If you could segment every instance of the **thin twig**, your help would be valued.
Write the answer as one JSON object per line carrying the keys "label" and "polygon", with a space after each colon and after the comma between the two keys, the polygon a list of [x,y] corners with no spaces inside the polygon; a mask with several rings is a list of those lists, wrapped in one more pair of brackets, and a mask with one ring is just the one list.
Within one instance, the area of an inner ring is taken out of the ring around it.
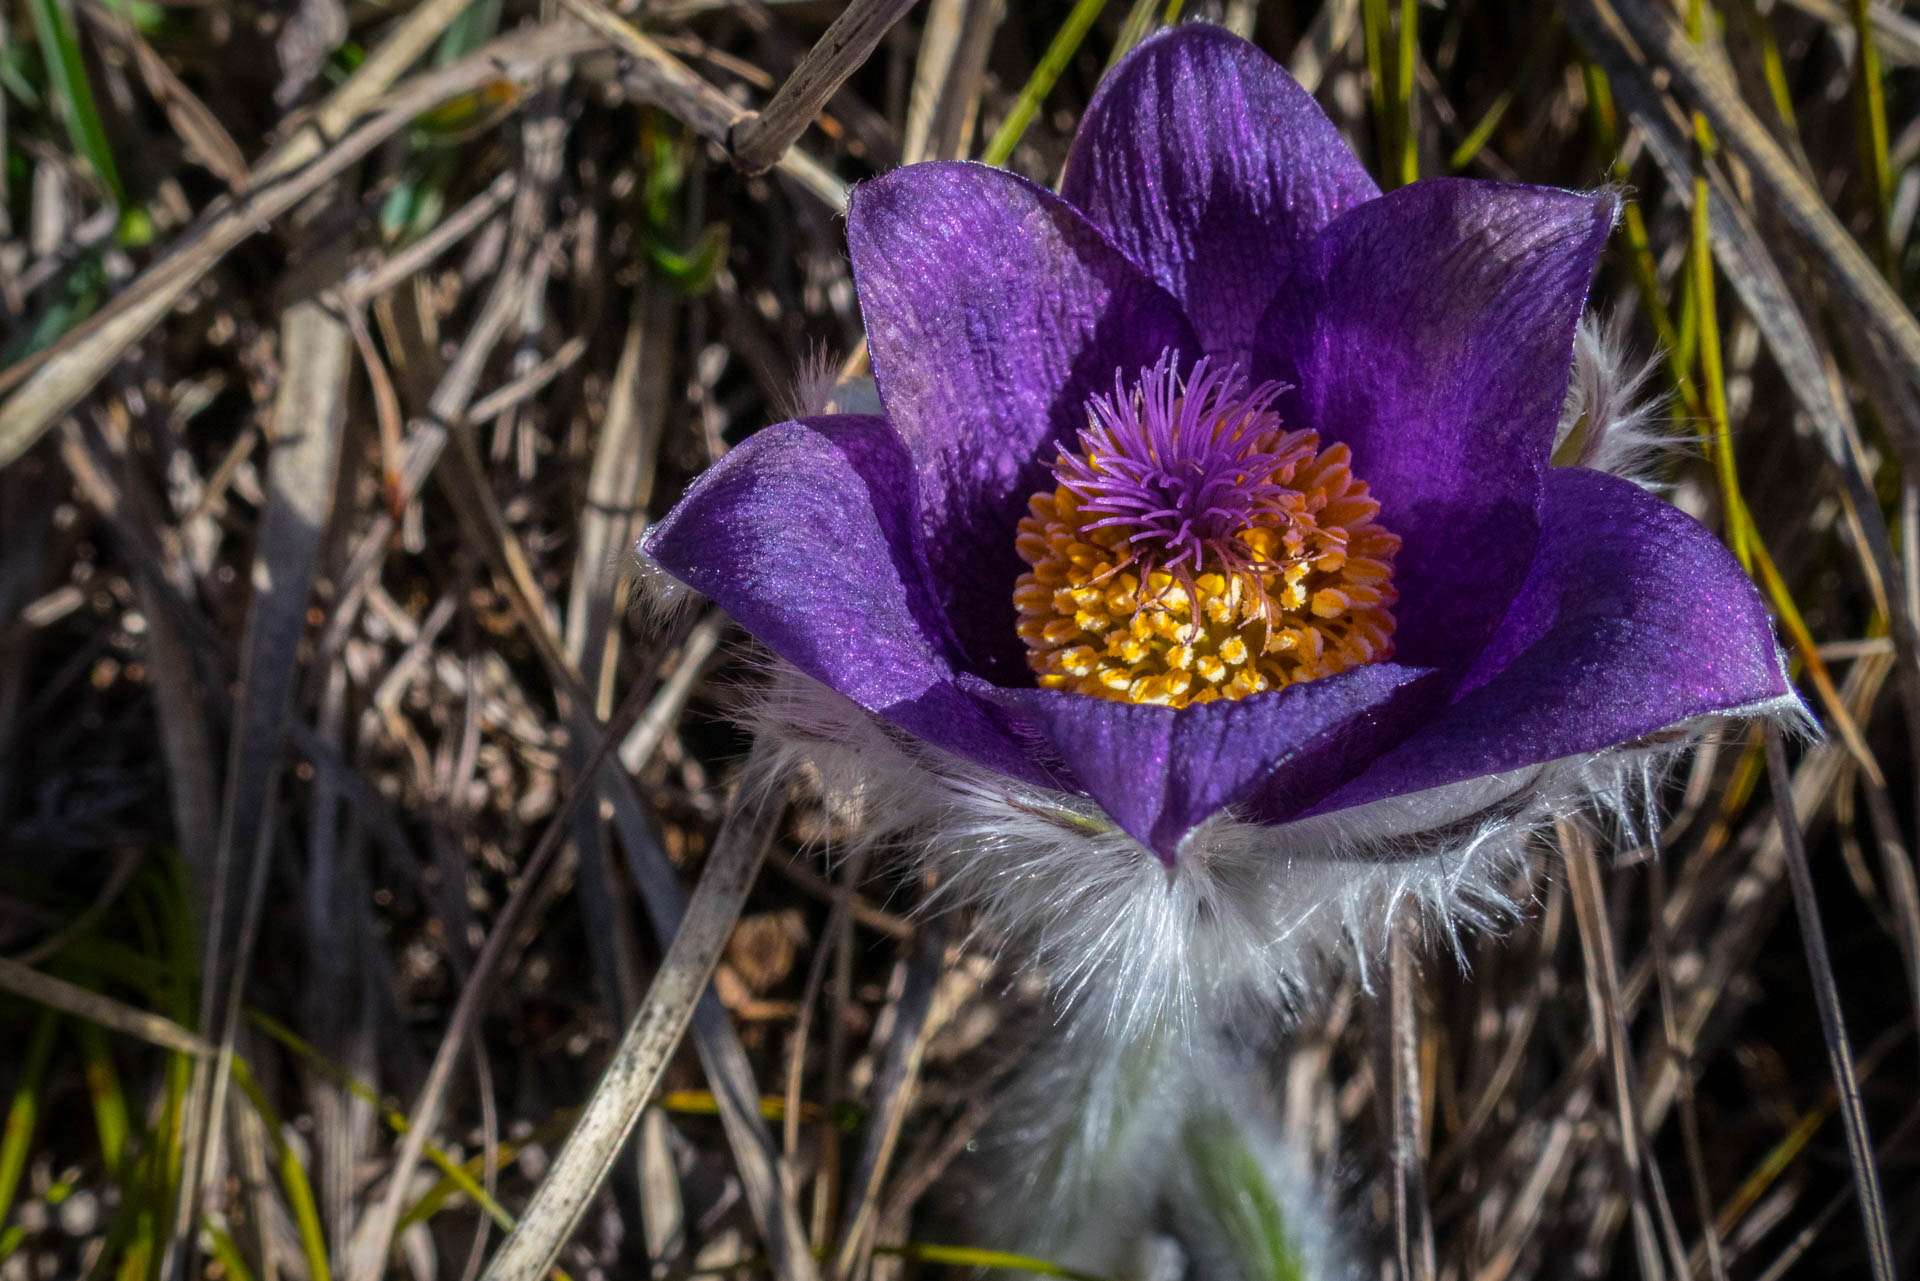
{"label": "thin twig", "polygon": [[771,168],[807,128],[844,81],[866,61],[885,34],[912,8],[915,0],[851,0],[760,112],[746,115],[732,126],[728,143],[731,160],[741,171],[755,175]]}
{"label": "thin twig", "polygon": [[354,308],[362,307],[428,265],[442,253],[482,225],[512,199],[518,187],[518,174],[509,170],[503,172],[478,195],[440,221],[432,230],[390,257],[350,273],[340,290],[345,305]]}
{"label": "thin twig", "polygon": [[[1659,1245],[1665,1244],[1678,1276],[1686,1275],[1686,1254],[1665,1197],[1658,1192],[1657,1174],[1640,1121],[1632,1080],[1632,1048],[1622,1007],[1619,976],[1597,859],[1586,834],[1564,820],[1558,824],[1559,843],[1565,859],[1587,977],[1590,1013],[1596,1047],[1606,1054],[1610,1068],[1609,1078],[1620,1129],[1620,1152],[1642,1275],[1657,1276],[1660,1272]],[[1655,1209],[1661,1239],[1655,1239]]]}
{"label": "thin twig", "polygon": [[44,973],[14,961],[0,957],[0,989],[168,1049],[204,1058],[214,1053],[214,1048],[209,1042],[164,1016],[136,1009],[91,990]]}
{"label": "thin twig", "polygon": [[771,825],[756,798],[741,794],[718,840],[660,970],[575,1127],[532,1201],[483,1274],[487,1281],[534,1281],[552,1265],[600,1186],[657,1085],[694,1014],[771,840]]}
{"label": "thin twig", "polygon": [[941,921],[934,920],[923,930],[907,972],[883,1066],[875,1091],[877,1105],[867,1142],[856,1167],[833,1275],[836,1281],[848,1281],[861,1275],[868,1255],[872,1253],[881,1191],[914,1092],[930,1029],[929,1016],[946,949],[946,932]]}
{"label": "thin twig", "polygon": [[1798,820],[1793,810],[1791,784],[1782,736],[1778,726],[1769,721],[1764,728],[1769,778],[1797,914],[1840,1107],[1872,1272],[1877,1281],[1892,1281],[1896,1274],[1877,1167],[1813,884]]}
{"label": "thin twig", "polygon": [[1426,1184],[1417,983],[1410,935],[1416,927],[1411,912],[1398,915],[1391,926],[1388,978],[1390,1007],[1386,1029],[1389,1088],[1387,1103],[1391,1115],[1394,1209],[1401,1281],[1432,1281],[1437,1274],[1436,1251]]}
{"label": "thin twig", "polygon": [[[724,147],[728,144],[734,124],[745,114],[738,105],[655,42],[593,0],[561,0],[567,9],[635,60],[635,68],[649,96],[693,131]],[[789,145],[772,164],[795,179],[838,212],[846,209],[846,185],[797,148]]]}

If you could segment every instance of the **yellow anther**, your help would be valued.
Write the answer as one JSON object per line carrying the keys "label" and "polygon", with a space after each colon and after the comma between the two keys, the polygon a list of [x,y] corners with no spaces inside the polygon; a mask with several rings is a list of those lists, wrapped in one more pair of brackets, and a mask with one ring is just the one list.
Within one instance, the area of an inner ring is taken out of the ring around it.
{"label": "yellow anther", "polygon": [[1235,674],[1224,691],[1224,696],[1231,698],[1240,698],[1262,691],[1266,686],[1266,682],[1256,674],[1249,670],[1243,670]]}
{"label": "yellow anther", "polygon": [[1080,629],[1073,619],[1069,618],[1056,618],[1046,623],[1041,631],[1043,641],[1048,645],[1059,646],[1067,645],[1079,635]]}
{"label": "yellow anther", "polygon": [[1093,674],[1099,664],[1098,656],[1092,648],[1082,645],[1059,651],[1060,668],[1068,674],[1077,677],[1083,677]]}
{"label": "yellow anther", "polygon": [[1311,604],[1311,611],[1317,617],[1325,619],[1338,619],[1347,613],[1351,603],[1347,595],[1335,589],[1324,588],[1314,593]]}
{"label": "yellow anther", "polygon": [[1391,657],[1396,595],[1390,579],[1400,539],[1373,522],[1379,506],[1350,472],[1348,451],[1340,445],[1316,453],[1317,440],[1307,433],[1277,433],[1270,452],[1290,459],[1270,476],[1245,482],[1288,486],[1260,521],[1236,533],[1239,560],[1142,571],[1124,525],[1090,528],[1101,516],[1082,514],[1078,496],[1063,486],[1032,497],[1014,546],[1031,568],[1014,587],[1017,628],[1040,686],[1129,702],[1178,706],[1246,696]]}

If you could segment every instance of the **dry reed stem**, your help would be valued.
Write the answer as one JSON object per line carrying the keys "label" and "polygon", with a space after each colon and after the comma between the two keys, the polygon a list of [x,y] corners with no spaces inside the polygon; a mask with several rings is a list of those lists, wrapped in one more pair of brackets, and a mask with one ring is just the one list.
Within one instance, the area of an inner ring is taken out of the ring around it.
{"label": "dry reed stem", "polygon": [[10,959],[0,957],[0,989],[158,1046],[204,1059],[216,1053],[214,1045],[163,1016],[140,1010],[81,986],[44,973]]}
{"label": "dry reed stem", "polygon": [[851,0],[762,109],[733,123],[726,141],[733,163],[745,173],[756,174],[770,169],[804,132],[842,83],[870,57],[877,44],[914,4],[915,0]]}
{"label": "dry reed stem", "polygon": [[[685,1033],[755,877],[772,835],[758,802],[742,798],[729,818],[653,983],[563,1149],[528,1208],[483,1273],[487,1281],[533,1281],[547,1272],[592,1200],[646,1104],[656,1090],[671,1055]],[[775,1258],[776,1277],[798,1274]]]}

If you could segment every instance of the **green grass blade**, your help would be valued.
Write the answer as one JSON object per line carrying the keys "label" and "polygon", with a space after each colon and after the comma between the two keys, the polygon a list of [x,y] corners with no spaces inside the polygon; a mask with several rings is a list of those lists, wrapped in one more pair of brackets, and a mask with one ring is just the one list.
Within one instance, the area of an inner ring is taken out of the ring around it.
{"label": "green grass blade", "polygon": [[71,329],[92,314],[106,297],[107,285],[104,267],[97,251],[87,251],[65,273],[59,295],[9,342],[0,347],[0,368],[7,367],[50,346]]}
{"label": "green grass blade", "polygon": [[167,11],[164,6],[151,0],[103,0],[104,6],[124,18],[142,35],[151,36],[161,31],[167,21]]}
{"label": "green grass blade", "polygon": [[1418,177],[1417,137],[1412,122],[1414,80],[1418,57],[1416,0],[1401,0],[1396,9],[1388,0],[1361,0],[1362,32],[1377,145],[1378,166],[1385,180],[1392,185],[1403,185]]}
{"label": "green grass blade", "polygon": [[1159,7],[1157,0],[1136,0],[1122,24],[1104,70],[1109,71],[1153,29]]}
{"label": "green grass blade", "polygon": [[1415,75],[1418,58],[1417,33],[1418,0],[1401,0],[1397,19],[1398,41],[1395,63],[1395,99],[1393,108],[1399,146],[1399,179],[1402,185],[1415,181],[1419,176],[1417,131],[1415,127]]}
{"label": "green grass blade", "polygon": [[[1623,209],[1623,226],[1628,244],[1628,262],[1635,284],[1690,416],[1697,418],[1701,413],[1688,371],[1688,362],[1680,358],[1680,339],[1661,294],[1656,263],[1644,216],[1637,201],[1627,200]],[[1623,155],[1611,85],[1603,71],[1595,64],[1583,58],[1582,69],[1588,92],[1589,113],[1601,151],[1610,157],[1610,179],[1621,188],[1631,188],[1632,172]]]}
{"label": "green grass blade", "polygon": [[88,163],[118,209],[126,208],[126,194],[95,104],[70,13],[58,0],[28,0],[28,7],[41,50],[52,98],[74,148]]}
{"label": "green grass blade", "polygon": [[[1729,545],[1750,575],[1755,568],[1746,525],[1738,516],[1744,509],[1735,468],[1716,308],[1707,178],[1702,168],[1695,177],[1686,287],[1693,302],[1700,378],[1711,431],[1709,450],[1729,517],[1726,524]],[[1706,143],[1703,138],[1701,165],[1705,164]]]}
{"label": "green grass blade", "polygon": [[1045,1260],[1003,1251],[950,1245],[910,1243],[898,1246],[874,1246],[872,1252],[875,1256],[892,1257],[915,1262],[942,1264],[957,1267],[1002,1269],[1074,1281],[1106,1281],[1099,1276],[1078,1271]]}
{"label": "green grass blade", "polygon": [[1370,104],[1372,111],[1380,164],[1383,168],[1393,151],[1388,95],[1387,38],[1389,23],[1387,0],[1361,0],[1362,33]]}
{"label": "green grass blade", "polygon": [[1249,1281],[1305,1281],[1306,1266],[1265,1168],[1240,1136],[1233,1117],[1215,1111],[1188,1121],[1181,1139],[1186,1161],[1194,1173],[1205,1203],[1219,1219],[1219,1223]]}
{"label": "green grass blade", "polygon": [[211,1240],[214,1258],[232,1281],[253,1281],[253,1274],[230,1235],[209,1221],[202,1225]]}
{"label": "green grass blade", "polygon": [[60,1016],[55,1011],[42,1008],[30,1034],[21,1074],[15,1088],[0,1141],[0,1223],[9,1213],[26,1166],[39,1113],[39,1097],[51,1055]]}
{"label": "green grass blade", "polygon": [[297,1155],[285,1140],[281,1119],[254,1079],[246,1062],[236,1056],[233,1061],[233,1080],[258,1116],[266,1133],[289,1205],[293,1213],[309,1278],[313,1281],[322,1281],[331,1276],[326,1247],[326,1234],[308,1176]]}
{"label": "green grass blade", "polygon": [[1078,0],[1021,91],[1012,110],[996,131],[982,156],[984,163],[997,166],[1004,165],[1044,100],[1078,49],[1091,26],[1105,8],[1106,0]]}
{"label": "green grass blade", "polygon": [[1755,0],[1740,0],[1742,14],[1761,53],[1762,67],[1770,97],[1782,123],[1792,138],[1797,141],[1799,125],[1787,81],[1784,63],[1768,17],[1761,13]]}
{"label": "green grass blade", "polygon": [[435,50],[434,61],[435,66],[446,66],[478,48],[497,33],[501,14],[501,0],[475,0],[447,26]]}
{"label": "green grass blade", "polygon": [[[31,112],[43,110],[43,98],[26,73],[31,61],[23,42],[12,42],[0,47],[0,91],[10,94]],[[18,151],[10,153],[24,162]]]}
{"label": "green grass blade", "polygon": [[1889,137],[1879,51],[1875,38],[1869,0],[1851,0],[1850,10],[1859,48],[1855,62],[1855,106],[1863,165],[1869,181],[1876,236],[1884,270],[1890,280],[1898,284],[1897,266],[1891,232],[1891,211],[1894,183],[1889,156]]}
{"label": "green grass blade", "polygon": [[80,1047],[84,1073],[94,1116],[101,1153],[107,1169],[117,1176],[126,1153],[131,1128],[127,1103],[110,1051],[105,1031],[96,1024],[83,1022],[75,1024],[75,1035]]}
{"label": "green grass blade", "polygon": [[131,1281],[146,1281],[155,1252],[154,1220],[148,1195],[152,1182],[153,1153],[149,1151],[134,1158],[128,1177],[121,1185],[123,1196],[108,1222],[97,1259],[83,1281],[98,1281],[110,1274]]}
{"label": "green grass blade", "polygon": [[[404,1136],[409,1128],[406,1116],[392,1107],[372,1089],[284,1025],[259,1011],[247,1010],[247,1018],[257,1027],[309,1062],[311,1066],[342,1088],[374,1106],[389,1128],[397,1135]],[[423,1150],[425,1156],[459,1192],[465,1195],[504,1230],[511,1230],[515,1221],[512,1215],[485,1191],[478,1180],[437,1145],[429,1141]],[[431,1189],[425,1197],[434,1195]]]}
{"label": "green grass blade", "polygon": [[647,235],[646,245],[650,259],[655,267],[690,296],[698,296],[711,288],[719,268],[725,259],[730,240],[728,224],[716,221],[703,229],[690,249],[684,252],[674,251],[665,240],[653,235]]}
{"label": "green grass blade", "polygon": [[1555,9],[1538,30],[1513,78],[1501,89],[1490,106],[1448,159],[1448,170],[1456,173],[1466,168],[1483,148],[1510,108],[1518,92],[1529,85],[1542,68],[1555,45],[1561,29],[1559,14]]}

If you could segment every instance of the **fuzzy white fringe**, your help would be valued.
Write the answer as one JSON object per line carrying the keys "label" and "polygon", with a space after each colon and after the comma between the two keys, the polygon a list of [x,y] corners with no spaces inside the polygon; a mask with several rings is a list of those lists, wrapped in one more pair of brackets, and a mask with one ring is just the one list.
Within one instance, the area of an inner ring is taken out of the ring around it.
{"label": "fuzzy white fringe", "polygon": [[[1088,1273],[1130,1281],[1250,1281],[1292,1274],[1314,1281],[1358,1281],[1363,1275],[1327,1189],[1333,1181],[1287,1138],[1269,1108],[1263,1075],[1246,1053],[1218,1040],[1193,1045],[1165,1036],[1127,1044],[1116,1054],[1087,1054],[1071,1034],[1042,1049],[998,1103],[993,1123],[957,1188],[968,1236]],[[1276,1245],[1293,1270],[1276,1265]]]}
{"label": "fuzzy white fringe", "polygon": [[1605,322],[1589,312],[1577,326],[1568,391],[1555,435],[1554,462],[1561,465],[1578,465],[1605,471],[1650,488],[1655,487],[1661,461],[1681,448],[1681,443],[1663,430],[1665,399],[1648,393],[1648,384],[1658,365],[1658,357],[1636,357],[1631,351],[1625,317]]}
{"label": "fuzzy white fringe", "polygon": [[[977,936],[1039,972],[1055,998],[1059,1027],[1023,1065],[1000,1100],[964,1187],[966,1238],[1128,1281],[1232,1280],[1266,1273],[1234,1265],[1234,1250],[1245,1250],[1246,1205],[1196,1176],[1188,1144],[1196,1103],[1219,1102],[1225,1082],[1251,1080],[1233,1029],[1266,1026],[1330,988],[1334,970],[1353,969],[1366,986],[1399,916],[1413,913],[1460,956],[1465,932],[1498,928],[1518,917],[1534,835],[1558,821],[1577,821],[1640,845],[1656,839],[1658,784],[1673,761],[1721,721],[1706,717],[1648,740],[1269,828],[1221,813],[1192,833],[1171,870],[1081,798],[1022,785],[895,733],[846,699],[780,663],[747,715],[758,739],[759,787],[778,788],[798,778],[824,798],[841,830],[841,856],[857,848],[898,859],[935,885],[925,907],[974,912]],[[1278,1132],[1240,1130],[1297,1240],[1305,1276],[1336,1281],[1360,1276],[1307,1172],[1289,1165]],[[1796,698],[1734,712],[1806,723]]]}
{"label": "fuzzy white fringe", "polygon": [[758,786],[773,788],[801,775],[848,832],[845,845],[896,857],[935,883],[928,907],[973,911],[980,939],[1038,967],[1078,1034],[1124,1043],[1166,1035],[1199,1040],[1253,1012],[1286,1014],[1329,985],[1330,971],[1352,966],[1365,986],[1397,916],[1410,912],[1457,947],[1464,931],[1497,927],[1517,914],[1513,893],[1533,835],[1557,820],[1586,816],[1604,831],[1650,839],[1654,788],[1666,765],[1712,721],[1632,744],[1276,826],[1246,822],[1225,810],[1191,834],[1173,868],[1119,830],[1087,799],[1022,784],[895,733],[843,697],[777,661],[744,715],[761,745]]}

